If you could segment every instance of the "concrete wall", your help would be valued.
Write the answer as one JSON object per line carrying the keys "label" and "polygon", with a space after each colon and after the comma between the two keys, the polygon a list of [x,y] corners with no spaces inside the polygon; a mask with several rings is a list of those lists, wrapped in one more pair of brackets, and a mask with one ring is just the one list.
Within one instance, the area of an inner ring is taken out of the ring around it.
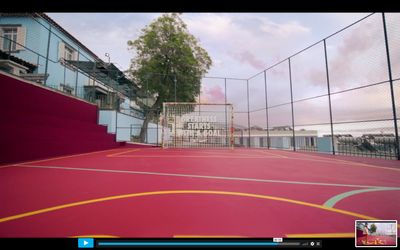
{"label": "concrete wall", "polygon": [[99,113],[99,124],[108,126],[107,127],[107,132],[110,133],[115,133],[115,130],[116,112],[111,110],[100,110]]}
{"label": "concrete wall", "polygon": [[320,152],[331,152],[333,151],[332,146],[332,142],[330,137],[318,137],[317,140],[317,150]]}
{"label": "concrete wall", "polygon": [[[131,141],[131,135],[135,136],[139,136],[141,127],[143,123],[143,120],[126,114],[121,113],[111,110],[100,110],[99,123],[108,127],[107,131],[110,133],[116,133],[117,141]],[[146,143],[156,144],[158,139],[158,143],[161,143],[161,126],[157,126],[157,124],[149,123],[148,128],[147,135],[147,139]],[[117,133],[116,130],[116,124],[117,126]]]}

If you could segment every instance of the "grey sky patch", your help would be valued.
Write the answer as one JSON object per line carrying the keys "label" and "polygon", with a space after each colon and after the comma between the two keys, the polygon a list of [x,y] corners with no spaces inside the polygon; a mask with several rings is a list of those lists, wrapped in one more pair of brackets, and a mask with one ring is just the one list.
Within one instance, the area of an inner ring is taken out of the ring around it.
{"label": "grey sky patch", "polygon": [[260,59],[251,52],[248,50],[244,50],[238,53],[233,53],[232,56],[235,59],[240,63],[243,64],[248,64],[252,67],[258,70],[261,70],[265,68],[266,63]]}

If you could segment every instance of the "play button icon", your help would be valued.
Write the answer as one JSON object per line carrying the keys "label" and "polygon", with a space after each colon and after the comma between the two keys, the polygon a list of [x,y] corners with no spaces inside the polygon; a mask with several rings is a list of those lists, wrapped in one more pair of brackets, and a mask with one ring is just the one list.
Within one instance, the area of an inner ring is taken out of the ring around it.
{"label": "play button icon", "polygon": [[79,238],[78,241],[78,248],[93,248],[94,246],[94,239],[92,238]]}

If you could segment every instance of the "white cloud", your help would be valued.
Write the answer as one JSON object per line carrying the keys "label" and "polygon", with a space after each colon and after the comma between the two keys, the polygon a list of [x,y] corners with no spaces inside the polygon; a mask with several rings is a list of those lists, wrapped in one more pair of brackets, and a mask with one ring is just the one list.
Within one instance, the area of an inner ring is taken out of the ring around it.
{"label": "white cloud", "polygon": [[[282,58],[289,47],[303,37],[310,34],[311,29],[294,20],[287,20],[280,22],[271,21],[267,14],[241,13],[237,14],[217,13],[206,13],[204,14],[184,14],[183,19],[187,23],[189,31],[201,40],[201,43],[211,55],[212,59],[216,56],[225,59],[224,63],[225,67],[218,68],[218,71],[228,72],[230,73],[217,73],[217,75],[246,78]],[[211,71],[215,71],[215,66]]]}
{"label": "white cloud", "polygon": [[310,32],[310,28],[300,25],[298,22],[294,21],[290,21],[286,23],[281,24],[275,23],[271,21],[264,21],[263,25],[260,28],[262,31],[273,35],[276,35],[287,38],[293,35],[308,33]]}
{"label": "white cloud", "polygon": [[[141,30],[145,25],[149,24],[152,19],[160,15],[156,13],[48,13],[48,15],[102,59],[106,61],[109,60],[103,55],[106,53],[110,53],[111,61],[120,65],[123,69],[127,69],[133,54],[132,52],[128,51],[127,40],[134,39],[139,36]],[[107,19],[107,23],[103,21]]]}
{"label": "white cloud", "polygon": [[231,22],[231,18],[220,14],[208,13],[198,15],[194,15],[184,14],[182,18],[183,18],[185,22],[188,26],[189,30],[200,35],[204,38],[204,36],[209,36],[213,37],[216,36],[220,37],[220,36],[228,34],[230,31]]}

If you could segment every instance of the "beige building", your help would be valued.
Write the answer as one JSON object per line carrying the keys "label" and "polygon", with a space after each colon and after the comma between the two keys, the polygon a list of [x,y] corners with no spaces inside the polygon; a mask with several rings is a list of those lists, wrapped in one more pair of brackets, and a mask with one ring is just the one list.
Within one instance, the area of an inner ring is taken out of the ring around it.
{"label": "beige building", "polygon": [[[267,139],[269,136],[269,147],[272,148],[293,149],[293,131],[291,127],[285,127],[275,127],[271,129],[267,130],[262,128],[252,127],[250,131],[250,147],[268,147]],[[295,143],[297,149],[312,150],[316,150],[318,133],[317,130],[295,130]],[[234,142],[236,146],[249,147],[249,129],[235,129],[234,136]]]}

